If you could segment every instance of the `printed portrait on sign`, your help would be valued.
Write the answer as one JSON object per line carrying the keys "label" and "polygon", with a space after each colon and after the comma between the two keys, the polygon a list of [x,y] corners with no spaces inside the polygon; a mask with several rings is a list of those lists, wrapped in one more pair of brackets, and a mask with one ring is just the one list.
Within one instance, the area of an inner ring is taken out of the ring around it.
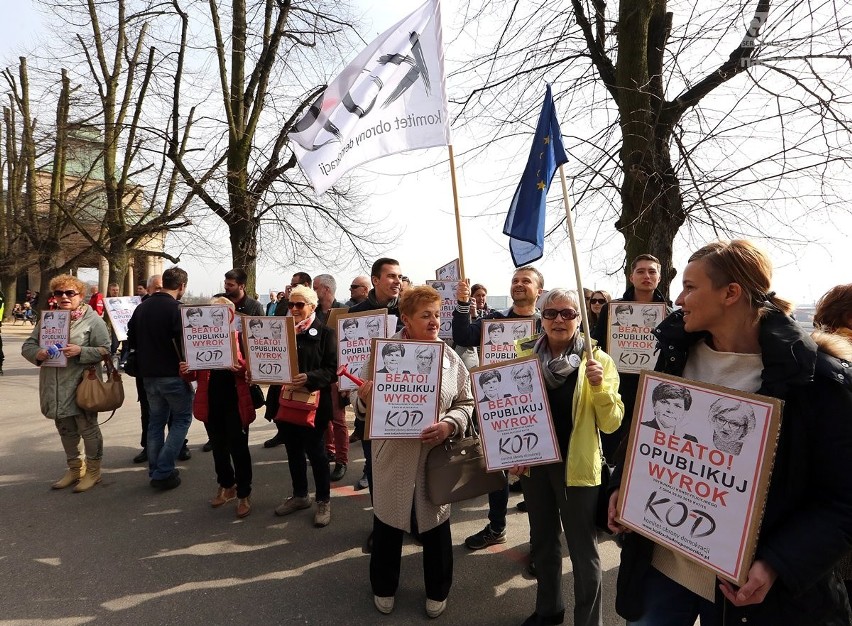
{"label": "printed portrait on sign", "polygon": [[657,340],[652,330],[662,321],[666,314],[666,303],[611,302],[608,309],[610,323],[606,340],[606,352],[613,358],[619,373],[638,373],[643,370],[653,370],[656,362],[656,350]]}
{"label": "printed portrait on sign", "polygon": [[780,401],[774,399],[646,370],[640,375],[636,406],[638,417],[631,426],[619,499],[620,522],[632,530],[713,571],[716,575],[739,585],[744,584],[749,570],[772,465],[780,421]]}
{"label": "printed portrait on sign", "polygon": [[481,403],[486,403],[490,401],[495,401],[501,398],[510,397],[511,394],[502,392],[502,375],[500,371],[496,370],[490,370],[481,373],[477,378],[477,382],[481,391],[482,396],[480,400]]}
{"label": "printed portrait on sign", "polygon": [[409,370],[403,369],[402,364],[406,354],[406,349],[404,344],[400,343],[384,343],[381,349],[381,358],[382,368],[377,371],[380,373],[411,373]]}
{"label": "printed portrait on sign", "polygon": [[295,327],[292,317],[279,317],[243,316],[242,325],[246,329],[245,342],[247,364],[254,382],[269,383],[281,383],[290,381],[294,373],[298,373],[295,345]]}
{"label": "printed portrait on sign", "polygon": [[456,259],[436,270],[436,279],[439,281],[456,281],[460,280],[460,268],[459,259]]}
{"label": "printed portrait on sign", "polygon": [[518,465],[533,465],[549,463],[561,459],[559,452],[541,373],[541,365],[536,357],[526,357],[471,369],[472,388],[476,402],[476,412],[488,470],[506,469]]}
{"label": "printed portrait on sign", "polygon": [[482,330],[480,350],[480,363],[484,365],[507,361],[517,357],[515,341],[534,335],[535,322],[533,319],[519,318],[503,318],[501,319],[482,320]]}
{"label": "printed portrait on sign", "polygon": [[400,438],[418,438],[422,430],[438,419],[438,403],[443,356],[444,343],[439,341],[422,342],[418,341],[389,339],[377,339],[372,341],[372,375],[366,375],[373,380],[372,399],[368,408],[366,431],[371,439]]}

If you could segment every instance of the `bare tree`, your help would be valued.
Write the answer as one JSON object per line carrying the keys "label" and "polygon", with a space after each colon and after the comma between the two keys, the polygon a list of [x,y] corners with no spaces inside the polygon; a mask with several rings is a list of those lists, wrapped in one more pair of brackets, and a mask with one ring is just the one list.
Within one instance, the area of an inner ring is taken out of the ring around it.
{"label": "bare tree", "polygon": [[[202,149],[207,159],[191,161],[178,148],[204,99],[185,91],[187,59],[203,44],[187,41],[191,10],[177,0],[171,2],[182,23],[172,100],[170,146],[169,154],[187,185],[229,229],[233,265],[245,268],[249,276],[247,290],[254,291],[259,232],[262,224],[269,224],[269,254],[282,263],[314,257],[330,267],[343,255],[368,255],[380,238],[374,227],[359,216],[359,197],[344,185],[317,200],[297,167],[294,155],[287,150],[287,134],[304,109],[312,103],[324,85],[303,86],[304,77],[316,74],[307,57],[317,47],[332,51],[350,26],[338,13],[345,4],[319,0],[265,0],[250,5],[244,0],[232,0],[228,3],[209,0],[207,15],[215,44],[211,50],[217,67],[217,96],[222,108],[217,120],[212,115],[192,132],[196,143],[186,149],[195,158]],[[181,114],[189,103],[189,113],[185,119]]]}
{"label": "bare tree", "polygon": [[575,0],[550,3],[491,1],[469,5],[463,28],[496,33],[490,44],[478,39],[478,54],[453,76],[477,87],[456,99],[463,122],[492,125],[490,142],[512,136],[537,115],[545,79],[553,83],[571,161],[568,166],[584,222],[594,226],[613,215],[616,231],[624,237],[625,262],[641,253],[652,253],[662,260],[665,291],[675,275],[671,257],[677,235],[760,236],[806,243],[809,234],[788,228],[794,217],[820,210],[838,210],[852,157],[849,147],[852,63],[848,52],[852,6],[827,0],[757,0],[718,4],[668,0],[626,0],[608,5],[604,0]]}
{"label": "bare tree", "polygon": [[[104,198],[103,206],[93,205],[101,210],[71,217],[80,233],[86,238],[92,250],[105,257],[109,264],[109,281],[121,284],[127,273],[130,257],[140,242],[168,231],[182,228],[190,224],[183,216],[193,197],[193,192],[184,193],[180,203],[175,199],[177,171],[166,168],[166,145],[144,125],[143,111],[149,105],[148,88],[154,74],[158,51],[146,42],[150,21],[160,14],[145,2],[137,12],[129,12],[127,0],[100,2],[93,0],[79,0],[62,8],[68,17],[82,13],[83,19],[78,21],[89,28],[91,32],[76,31],[74,35],[77,51],[85,60],[80,82],[84,92],[94,96],[94,107],[81,102],[81,107],[90,109],[87,123],[100,131],[100,151],[97,164],[97,175],[89,177],[90,181],[99,180],[87,192]],[[175,262],[179,259],[163,251],[148,251]],[[95,219],[101,222],[100,228],[93,230],[86,225]],[[141,178],[149,184],[147,199]],[[180,143],[176,151],[181,155],[183,149]]]}

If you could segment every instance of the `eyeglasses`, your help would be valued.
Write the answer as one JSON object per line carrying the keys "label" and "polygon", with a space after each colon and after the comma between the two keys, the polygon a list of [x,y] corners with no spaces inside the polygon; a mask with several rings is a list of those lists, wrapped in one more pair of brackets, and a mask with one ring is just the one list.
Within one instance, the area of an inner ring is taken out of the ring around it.
{"label": "eyeglasses", "polygon": [[307,303],[303,302],[294,302],[290,301],[287,305],[289,309],[291,309],[295,308],[301,311],[302,310],[304,309]]}
{"label": "eyeglasses", "polygon": [[57,298],[64,296],[69,298],[73,298],[75,296],[79,295],[79,292],[72,290],[53,290],[53,296]]}
{"label": "eyeglasses", "polygon": [[607,303],[606,299],[602,298],[590,298],[589,301],[590,304],[605,304]]}
{"label": "eyeglasses", "polygon": [[560,310],[550,308],[548,309],[544,309],[541,314],[544,319],[551,320],[555,320],[557,316],[561,316],[563,320],[573,320],[579,316],[578,312],[574,309],[568,308]]}

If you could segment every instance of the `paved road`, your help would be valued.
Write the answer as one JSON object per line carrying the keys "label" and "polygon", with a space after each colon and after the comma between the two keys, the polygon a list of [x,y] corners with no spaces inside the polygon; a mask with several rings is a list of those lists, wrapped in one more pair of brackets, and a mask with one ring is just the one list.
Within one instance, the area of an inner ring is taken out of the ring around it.
{"label": "paved road", "polygon": [[[64,471],[64,458],[53,422],[42,417],[38,410],[37,370],[20,357],[20,346],[29,329],[3,325],[6,360],[0,384],[0,598],[0,625],[155,624],[405,624],[428,623],[483,625],[519,624],[534,610],[535,582],[523,573],[529,543],[526,515],[513,509],[520,496],[512,494],[507,544],[473,554],[463,546],[463,538],[483,527],[488,506],[484,497],[453,507],[455,579],[447,611],[436,622],[425,617],[420,548],[408,541],[404,547],[402,577],[394,614],[383,617],[373,609],[368,577],[368,557],[361,548],[372,521],[367,491],[355,492],[351,485],[360,476],[363,460],[359,444],[354,447],[349,473],[332,492],[332,525],[315,530],[309,511],[278,519],[271,511],[290,493],[284,446],[269,450],[261,446],[275,428],[260,417],[252,428],[250,440],[254,471],[253,513],[237,521],[232,503],[215,511],[206,503],[216,490],[212,457],[199,449],[206,439],[202,424],[195,422],[189,433],[193,458],[180,464],[182,485],[173,491],[155,492],[149,487],[145,467],[130,462],[139,449],[139,420],[134,385],[125,378],[127,402],[103,428],[105,444],[103,482],[86,494],[50,490],[49,485]],[[600,545],[604,569],[605,625],[622,623],[613,610],[618,550],[612,541]],[[569,616],[573,598],[569,560],[566,555],[564,584]]]}

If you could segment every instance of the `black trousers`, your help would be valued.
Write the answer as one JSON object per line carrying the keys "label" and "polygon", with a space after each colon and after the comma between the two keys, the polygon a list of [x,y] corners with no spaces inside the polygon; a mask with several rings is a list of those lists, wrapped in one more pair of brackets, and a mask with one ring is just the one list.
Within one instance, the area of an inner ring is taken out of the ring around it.
{"label": "black trousers", "polygon": [[249,427],[243,428],[240,418],[238,414],[219,415],[212,411],[205,426],[209,439],[212,445],[212,453],[217,482],[222,487],[229,488],[236,485],[238,498],[246,498],[251,494],[252,474],[251,458],[248,444],[249,434]]}
{"label": "black trousers", "polygon": [[[370,579],[374,595],[382,597],[395,596],[399,583],[402,546],[404,531],[386,524],[374,515],[373,522],[373,544],[370,563]],[[447,598],[452,584],[453,568],[453,558],[450,519],[432,529],[418,534],[423,546],[423,571],[427,598],[437,601],[442,601]]]}
{"label": "black trousers", "polygon": [[306,456],[310,461],[315,483],[316,495],[316,500],[320,502],[328,501],[330,497],[330,471],[324,443],[324,434],[329,421],[318,422],[314,427],[307,427],[299,426],[285,422],[277,422],[287,452],[289,469],[291,474],[293,493],[294,497],[304,497],[308,495],[307,465]]}

